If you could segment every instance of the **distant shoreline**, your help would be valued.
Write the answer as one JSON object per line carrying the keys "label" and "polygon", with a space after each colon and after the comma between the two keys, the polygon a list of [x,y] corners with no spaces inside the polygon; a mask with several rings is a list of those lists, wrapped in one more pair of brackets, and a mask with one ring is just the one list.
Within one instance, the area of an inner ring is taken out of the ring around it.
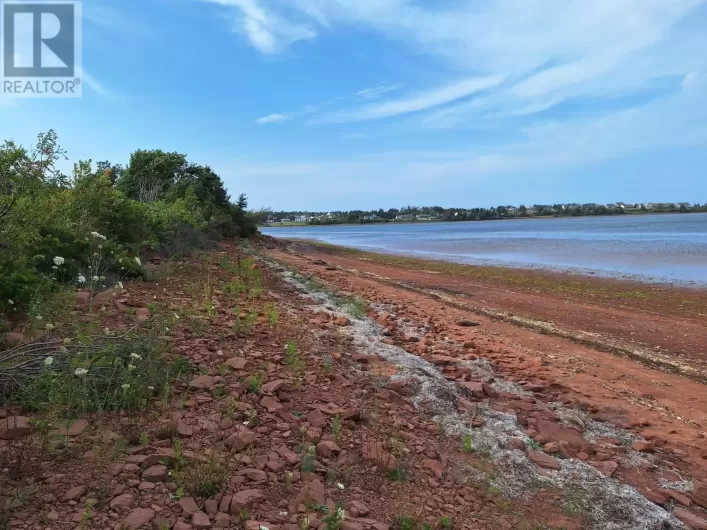
{"label": "distant shoreline", "polygon": [[563,219],[582,218],[609,218],[630,216],[669,215],[683,216],[707,213],[703,211],[677,212],[653,211],[645,212],[627,212],[623,214],[616,214],[616,213],[596,215],[560,216],[551,215],[549,216],[532,216],[510,217],[479,220],[468,220],[452,221],[448,220],[408,221],[384,220],[380,221],[352,222],[320,223],[298,222],[290,222],[259,225],[259,228],[281,228],[314,227],[351,226],[380,225],[412,225],[421,224],[444,223],[456,224],[459,223],[476,223],[498,221],[519,221],[524,220],[528,221],[537,220]]}

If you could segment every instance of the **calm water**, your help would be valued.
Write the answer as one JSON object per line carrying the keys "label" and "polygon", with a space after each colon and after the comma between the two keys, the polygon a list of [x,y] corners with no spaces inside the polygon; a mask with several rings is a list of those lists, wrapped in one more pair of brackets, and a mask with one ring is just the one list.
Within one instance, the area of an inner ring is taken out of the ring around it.
{"label": "calm water", "polygon": [[311,239],[367,250],[440,259],[454,262],[496,264],[512,266],[552,268],[596,273],[611,276],[629,276],[650,281],[707,284],[707,213],[569,218],[446,223],[355,225],[320,227],[299,227],[265,228],[261,232],[277,237]]}

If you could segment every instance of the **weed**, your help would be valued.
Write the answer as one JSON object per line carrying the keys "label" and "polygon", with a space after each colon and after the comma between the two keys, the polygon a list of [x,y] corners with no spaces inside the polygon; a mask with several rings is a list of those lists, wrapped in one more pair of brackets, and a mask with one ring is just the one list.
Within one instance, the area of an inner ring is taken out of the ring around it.
{"label": "weed", "polygon": [[332,419],[332,433],[335,440],[338,441],[340,437],[342,428],[342,424],[340,416],[337,413]]}
{"label": "weed", "polygon": [[219,455],[214,454],[207,457],[192,461],[177,473],[177,481],[184,489],[193,495],[205,498],[209,498],[222,491],[230,475],[230,470],[226,460]]}
{"label": "weed", "polygon": [[242,508],[239,513],[239,517],[242,522],[248,521],[250,517],[249,510],[245,508]]}
{"label": "weed", "polygon": [[227,365],[225,364],[219,364],[217,367],[217,374],[222,377],[226,376],[227,375],[229,370]]}
{"label": "weed", "polygon": [[316,469],[316,448],[313,446],[309,446],[306,450],[305,455],[302,459],[301,464],[301,471],[306,472],[314,472]]}
{"label": "weed", "polygon": [[326,517],[323,520],[327,530],[338,530],[342,521],[344,517],[344,511],[343,507],[339,504],[337,504],[335,509]]}
{"label": "weed", "polygon": [[232,327],[233,332],[240,336],[246,336],[250,334],[257,321],[257,314],[253,312],[249,312],[244,314],[240,313],[237,309],[233,311],[236,313],[236,319]]}
{"label": "weed", "polygon": [[438,525],[440,529],[445,530],[451,530],[453,527],[453,521],[451,517],[447,516],[442,516],[439,520]]}
{"label": "weed", "polygon": [[248,378],[248,382],[247,393],[258,394],[260,393],[264,378],[263,374],[259,373],[258,374],[252,375]]}
{"label": "weed", "polygon": [[542,445],[534,439],[529,437],[528,437],[526,441],[527,446],[532,449],[535,450],[542,450]]}
{"label": "weed", "polygon": [[149,434],[144,431],[140,433],[139,438],[139,442],[140,446],[145,447],[149,445],[150,439]]}
{"label": "weed", "polygon": [[183,487],[179,487],[174,493],[170,493],[169,496],[170,500],[175,501],[179,501],[184,495],[184,489]]}
{"label": "weed", "polygon": [[470,434],[465,434],[463,438],[463,451],[466,453],[471,453],[474,451],[472,438]]}
{"label": "weed", "polygon": [[407,482],[409,478],[408,473],[406,469],[400,466],[392,469],[388,471],[388,476],[391,481],[398,482]]}
{"label": "weed", "polygon": [[279,318],[279,314],[274,304],[269,302],[265,307],[265,314],[270,325],[273,328],[277,327],[278,322]]}
{"label": "weed", "polygon": [[366,310],[367,306],[365,301],[357,297],[347,297],[337,301],[342,308],[345,313],[354,318],[359,319],[363,318],[366,314]]}
{"label": "weed", "polygon": [[406,516],[401,516],[398,520],[398,530],[414,530],[418,527],[418,523],[416,517]]}

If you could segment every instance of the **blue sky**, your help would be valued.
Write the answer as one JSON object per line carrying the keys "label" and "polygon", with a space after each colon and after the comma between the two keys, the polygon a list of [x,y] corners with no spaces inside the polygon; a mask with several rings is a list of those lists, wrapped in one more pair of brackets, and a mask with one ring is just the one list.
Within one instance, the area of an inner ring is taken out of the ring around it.
{"label": "blue sky", "polygon": [[84,97],[78,100],[0,100],[0,137],[28,145],[38,132],[54,127],[71,160],[88,159],[126,163],[132,150],[158,148],[186,153],[192,161],[210,165],[221,175],[233,196],[246,191],[253,207],[295,210],[328,210],[436,204],[461,207],[564,202],[707,201],[707,0],[533,0],[122,0],[84,0]]}

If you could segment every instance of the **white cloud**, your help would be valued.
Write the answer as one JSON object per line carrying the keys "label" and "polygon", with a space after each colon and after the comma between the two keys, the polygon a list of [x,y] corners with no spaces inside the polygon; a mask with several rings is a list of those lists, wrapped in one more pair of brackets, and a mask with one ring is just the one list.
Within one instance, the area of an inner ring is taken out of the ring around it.
{"label": "white cloud", "polygon": [[[310,24],[292,22],[275,11],[269,9],[257,0],[204,0],[204,1],[235,9],[235,29],[244,34],[252,45],[264,54],[273,54],[281,51],[290,44],[298,41],[311,39],[317,36],[317,32],[312,29]],[[314,11],[305,11],[305,14],[311,17],[315,15]]]}
{"label": "white cloud", "polygon": [[471,95],[499,85],[504,79],[500,76],[490,76],[459,81],[421,93],[398,99],[367,105],[357,108],[332,112],[316,119],[314,123],[338,123],[374,120],[416,112],[434,108],[465,98]]}
{"label": "white cloud", "polygon": [[382,82],[367,88],[357,91],[356,95],[364,99],[376,99],[390,92],[396,91],[406,86],[402,84],[391,84],[386,82]]}
{"label": "white cloud", "polygon": [[269,115],[259,118],[254,123],[261,124],[274,124],[287,122],[291,119],[291,115],[274,113]]}

